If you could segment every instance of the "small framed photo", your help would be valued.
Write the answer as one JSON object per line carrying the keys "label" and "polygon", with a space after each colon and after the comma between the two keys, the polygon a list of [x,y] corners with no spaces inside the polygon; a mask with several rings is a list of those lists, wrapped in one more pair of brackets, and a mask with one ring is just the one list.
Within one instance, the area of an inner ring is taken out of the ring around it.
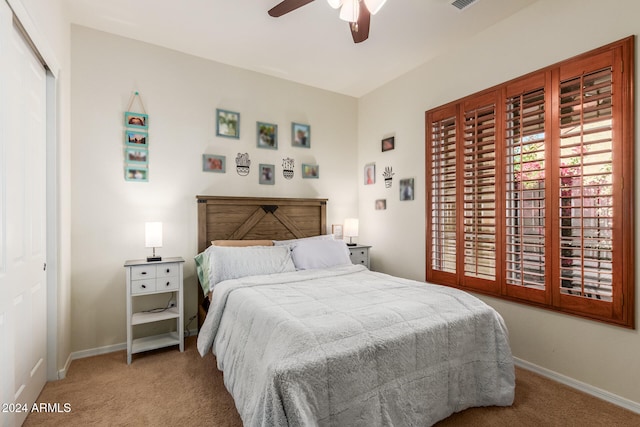
{"label": "small framed photo", "polygon": [[333,223],[331,232],[334,236],[334,239],[338,240],[342,240],[343,238],[343,225],[341,224],[334,224]]}
{"label": "small framed photo", "polygon": [[278,128],[276,124],[273,124],[261,122],[257,122],[257,148],[278,149],[278,143],[277,132]]}
{"label": "small framed photo", "polygon": [[202,167],[204,172],[209,172],[226,173],[226,156],[217,155],[203,154],[203,163]]}
{"label": "small framed photo", "polygon": [[375,163],[370,163],[365,165],[364,170],[364,184],[367,185],[375,184]]}
{"label": "small framed photo", "polygon": [[295,121],[292,125],[292,146],[299,147],[310,148],[310,125],[295,123]]}
{"label": "small framed photo", "polygon": [[395,137],[393,136],[381,140],[381,148],[382,152],[393,150],[395,147]]}
{"label": "small framed photo", "polygon": [[219,136],[234,138],[239,139],[240,119],[240,113],[236,112],[229,111],[221,109],[216,109],[216,135]]}
{"label": "small framed photo", "polygon": [[401,179],[399,189],[400,187],[400,200],[405,201],[414,200],[414,178],[409,178],[407,179]]}
{"label": "small framed photo", "polygon": [[309,179],[309,178],[314,179],[319,178],[319,165],[315,164],[302,164],[302,178]]}
{"label": "small framed photo", "polygon": [[146,114],[131,112],[125,112],[124,119],[126,127],[144,129],[148,129],[148,115]]}
{"label": "small framed photo", "polygon": [[127,146],[141,148],[148,148],[148,133],[144,131],[131,130],[129,129],[125,131],[125,143]]}
{"label": "small framed photo", "polygon": [[377,199],[375,202],[375,209],[378,210],[386,210],[386,199]]}
{"label": "small framed photo", "polygon": [[125,180],[127,181],[148,182],[148,168],[141,166],[127,166],[125,169]]}
{"label": "small framed photo", "polygon": [[145,148],[126,148],[125,152],[126,162],[132,164],[148,164],[148,150]]}
{"label": "small framed photo", "polygon": [[275,185],[275,166],[271,164],[259,164],[259,184],[271,185]]}

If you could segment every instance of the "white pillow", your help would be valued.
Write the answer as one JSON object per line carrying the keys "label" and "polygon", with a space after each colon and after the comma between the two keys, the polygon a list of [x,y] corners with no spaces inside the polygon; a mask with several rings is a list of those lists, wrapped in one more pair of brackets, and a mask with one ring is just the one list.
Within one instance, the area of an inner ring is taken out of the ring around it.
{"label": "white pillow", "polygon": [[209,283],[212,289],[216,284],[225,280],[241,278],[248,276],[279,273],[295,271],[295,266],[292,260],[288,247],[280,246],[260,246],[238,247],[210,246],[206,251],[210,251],[210,269],[209,267],[210,278]]}
{"label": "white pillow", "polygon": [[351,264],[350,252],[345,242],[341,240],[307,240],[299,242],[292,247],[292,256],[296,269],[301,270],[310,269],[327,268],[335,266]]}
{"label": "white pillow", "polygon": [[334,240],[334,234],[326,234],[324,235],[319,235],[315,236],[296,239],[284,240],[274,240],[273,243],[276,246],[281,246],[283,245],[292,246],[300,242],[312,240]]}

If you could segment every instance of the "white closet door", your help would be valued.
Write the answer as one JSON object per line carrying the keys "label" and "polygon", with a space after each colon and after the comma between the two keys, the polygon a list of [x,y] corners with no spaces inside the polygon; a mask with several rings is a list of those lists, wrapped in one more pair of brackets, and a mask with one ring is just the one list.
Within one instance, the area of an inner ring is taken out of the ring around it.
{"label": "white closet door", "polygon": [[0,351],[1,402],[8,405],[9,412],[0,412],[2,426],[20,425],[27,414],[16,409],[31,408],[46,381],[46,277],[44,269],[46,242],[46,196],[45,192],[46,128],[46,72],[21,34],[14,26],[12,14],[5,1],[0,0],[0,96]]}

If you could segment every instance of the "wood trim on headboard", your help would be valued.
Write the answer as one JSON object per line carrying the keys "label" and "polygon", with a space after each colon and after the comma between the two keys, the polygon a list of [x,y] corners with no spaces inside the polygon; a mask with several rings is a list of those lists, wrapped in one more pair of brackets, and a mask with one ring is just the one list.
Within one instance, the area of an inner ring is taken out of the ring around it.
{"label": "wood trim on headboard", "polygon": [[[202,252],[210,245],[212,240],[285,240],[313,236],[327,233],[326,216],[326,209],[327,199],[299,198],[239,197],[215,196],[206,196],[196,195],[198,214],[198,253]],[[199,313],[204,296],[199,285],[198,295]],[[200,327],[205,318],[200,316],[198,322]]]}

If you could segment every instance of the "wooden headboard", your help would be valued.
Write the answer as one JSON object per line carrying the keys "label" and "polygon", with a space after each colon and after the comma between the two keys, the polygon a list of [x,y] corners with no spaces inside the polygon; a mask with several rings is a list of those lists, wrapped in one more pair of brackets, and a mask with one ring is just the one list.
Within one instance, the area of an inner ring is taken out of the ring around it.
{"label": "wooden headboard", "polygon": [[[326,234],[326,207],[327,199],[294,198],[235,197],[213,196],[202,196],[197,197],[198,217],[198,253],[202,252],[210,245],[212,240],[284,240]],[[198,299],[199,311],[204,299],[203,293],[199,285]],[[199,317],[199,326],[205,321]]]}

